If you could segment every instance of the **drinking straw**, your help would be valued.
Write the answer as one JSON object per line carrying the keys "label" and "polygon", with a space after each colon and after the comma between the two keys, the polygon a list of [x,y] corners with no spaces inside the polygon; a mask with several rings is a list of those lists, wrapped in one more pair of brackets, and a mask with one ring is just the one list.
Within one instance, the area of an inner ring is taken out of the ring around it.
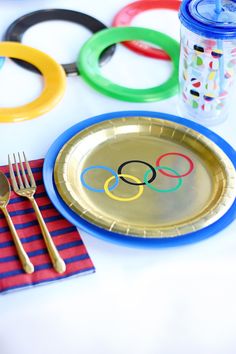
{"label": "drinking straw", "polygon": [[215,5],[215,12],[219,15],[221,13],[222,7],[222,1],[220,0],[216,0]]}
{"label": "drinking straw", "polygon": [[[223,91],[224,85],[224,59],[222,55],[219,60],[220,79],[220,93],[224,92]],[[221,14],[222,10],[222,0],[215,0],[215,12],[217,15],[216,19],[218,19],[220,14]],[[217,43],[219,49],[223,52],[223,42],[222,40],[218,40]]]}

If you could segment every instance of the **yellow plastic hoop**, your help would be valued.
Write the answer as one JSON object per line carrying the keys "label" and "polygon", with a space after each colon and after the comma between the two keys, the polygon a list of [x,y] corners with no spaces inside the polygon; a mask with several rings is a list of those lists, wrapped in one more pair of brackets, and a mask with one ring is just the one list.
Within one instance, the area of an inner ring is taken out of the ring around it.
{"label": "yellow plastic hoop", "polygon": [[[144,190],[144,186],[143,185],[138,185],[139,189],[138,193],[132,197],[126,198],[119,197],[114,195],[109,191],[108,186],[109,188],[109,184],[114,178],[115,180],[115,176],[112,176],[106,180],[104,184],[104,190],[107,195],[111,198],[118,201],[125,202],[129,202],[138,199],[142,194]],[[119,177],[124,177],[129,178],[137,183],[139,183],[140,184],[141,182],[138,178],[128,174],[118,174]]]}
{"label": "yellow plastic hoop", "polygon": [[42,74],[44,78],[44,87],[40,96],[28,104],[12,108],[0,108],[0,122],[17,122],[31,119],[41,115],[51,110],[62,98],[66,87],[66,76],[62,67],[56,61],[46,54],[38,50],[22,44],[14,42],[0,42],[0,56],[24,60],[35,66]]}

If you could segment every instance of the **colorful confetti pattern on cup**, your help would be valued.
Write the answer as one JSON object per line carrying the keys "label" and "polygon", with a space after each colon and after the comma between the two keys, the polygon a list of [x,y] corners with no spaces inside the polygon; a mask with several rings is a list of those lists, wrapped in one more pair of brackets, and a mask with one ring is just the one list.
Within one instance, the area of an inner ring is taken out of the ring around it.
{"label": "colorful confetti pattern on cup", "polygon": [[217,117],[224,117],[227,113],[229,103],[235,82],[236,64],[236,40],[229,41],[225,41],[214,39],[205,38],[191,32],[182,26],[181,33],[181,43],[180,70],[179,74],[181,99],[186,111],[194,118],[196,118],[204,123],[204,120],[213,120]]}

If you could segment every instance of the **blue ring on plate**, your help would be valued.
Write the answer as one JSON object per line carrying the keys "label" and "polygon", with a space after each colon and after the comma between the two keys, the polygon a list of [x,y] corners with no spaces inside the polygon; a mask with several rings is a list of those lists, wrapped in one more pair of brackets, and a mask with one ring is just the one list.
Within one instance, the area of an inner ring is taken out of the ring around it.
{"label": "blue ring on plate", "polygon": [[5,61],[5,57],[0,57],[0,70],[3,65]]}
{"label": "blue ring on plate", "polygon": [[103,193],[105,192],[104,189],[97,189],[88,185],[85,181],[84,178],[84,174],[85,174],[89,171],[97,168],[98,169],[102,169],[107,171],[111,173],[115,177],[115,181],[114,185],[109,188],[108,187],[109,191],[115,190],[114,189],[118,186],[119,182],[119,178],[117,174],[114,170],[110,168],[105,166],[101,166],[97,165],[98,166],[90,166],[84,169],[80,177],[82,183],[84,187],[93,192]]}
{"label": "blue ring on plate", "polygon": [[199,124],[180,117],[151,111],[123,111],[104,114],[93,117],[83,121],[73,126],[60,135],[51,146],[45,158],[43,169],[43,178],[46,190],[49,197],[54,205],[63,216],[74,225],[90,234],[102,239],[112,241],[116,243],[132,246],[152,247],[156,246],[161,247],[167,247],[184,245],[200,241],[214,235],[228,226],[236,217],[236,198],[228,211],[218,220],[205,228],[176,237],[162,238],[142,238],[135,236],[127,236],[103,229],[90,223],[71,210],[61,198],[56,189],[53,178],[53,171],[56,158],[63,145],[77,133],[94,124],[115,118],[128,117],[139,116],[157,118],[181,124],[197,131],[207,137],[219,146],[229,158],[236,169],[236,151],[222,138],[210,130]]}

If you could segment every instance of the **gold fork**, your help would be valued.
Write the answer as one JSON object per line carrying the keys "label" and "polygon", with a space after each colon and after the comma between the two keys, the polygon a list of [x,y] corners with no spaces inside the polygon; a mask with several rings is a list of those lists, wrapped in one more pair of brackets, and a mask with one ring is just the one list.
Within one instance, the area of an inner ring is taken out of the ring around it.
{"label": "gold fork", "polygon": [[[18,165],[15,154],[13,154],[14,161],[16,173],[16,177],[15,175],[12,163],[11,162],[10,155],[8,155],[8,161],[11,180],[13,188],[16,194],[28,198],[31,203],[36,215],[47,249],[54,268],[58,273],[62,273],[66,270],[66,266],[64,261],[60,256],[54,244],[43,218],[38,206],[34,198],[34,195],[37,187],[34,179],[33,174],[24,152],[23,151],[24,162],[26,167],[26,172],[20,154],[18,152],[19,166]],[[27,170],[27,176],[26,174]]]}
{"label": "gold fork", "polygon": [[0,171],[0,208],[2,211],[5,217],[11,233],[18,255],[20,261],[25,272],[30,274],[34,272],[34,267],[24,249],[16,230],[10,215],[8,212],[7,208],[8,202],[9,204],[11,190],[10,185],[7,178],[5,174]]}

